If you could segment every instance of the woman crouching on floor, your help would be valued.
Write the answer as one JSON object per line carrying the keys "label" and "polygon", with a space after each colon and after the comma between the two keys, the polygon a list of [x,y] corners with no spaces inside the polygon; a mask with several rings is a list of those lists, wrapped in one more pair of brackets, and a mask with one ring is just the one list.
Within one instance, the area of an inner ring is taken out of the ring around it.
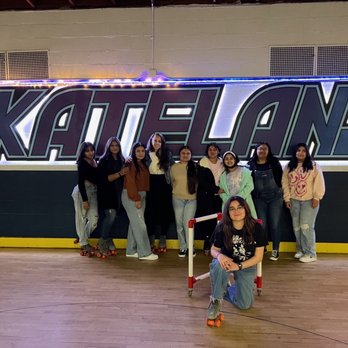
{"label": "woman crouching on floor", "polygon": [[[261,225],[251,215],[251,211],[245,200],[239,196],[233,196],[225,203],[223,214],[223,220],[217,225],[212,238],[211,254],[214,259],[210,266],[210,274],[212,291],[210,304],[208,310],[208,319],[215,320],[219,315],[223,298],[230,302],[240,309],[247,309],[252,306],[254,295],[253,295],[256,266],[263,258],[266,239],[264,231]],[[235,283],[228,287],[229,274],[233,273]]]}

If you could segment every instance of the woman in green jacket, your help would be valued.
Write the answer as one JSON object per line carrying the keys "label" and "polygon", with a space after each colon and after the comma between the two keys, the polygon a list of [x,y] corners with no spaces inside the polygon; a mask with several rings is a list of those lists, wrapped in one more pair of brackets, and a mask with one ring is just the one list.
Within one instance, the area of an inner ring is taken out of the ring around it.
{"label": "woman in green jacket", "polygon": [[223,202],[222,207],[222,211],[224,206],[228,199],[232,196],[240,196],[245,199],[250,208],[251,212],[253,218],[257,218],[255,207],[252,199],[251,192],[253,191],[254,187],[253,181],[250,170],[244,167],[238,165],[239,161],[238,157],[235,153],[231,151],[226,151],[223,156],[223,164],[225,169],[220,178],[220,196]]}

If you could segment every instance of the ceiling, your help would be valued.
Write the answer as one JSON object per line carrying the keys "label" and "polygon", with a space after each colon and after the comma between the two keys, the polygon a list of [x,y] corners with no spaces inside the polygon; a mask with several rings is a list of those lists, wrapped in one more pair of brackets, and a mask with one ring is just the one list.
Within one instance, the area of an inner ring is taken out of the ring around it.
{"label": "ceiling", "polygon": [[188,0],[0,0],[0,11],[11,11],[60,10],[85,9],[104,8],[121,8],[144,7],[151,7],[152,5],[156,7],[164,6],[185,5],[219,5],[228,4],[232,5],[249,4],[263,4],[286,3],[298,3],[323,2],[338,1],[336,0],[304,0],[300,1],[288,0],[212,0],[196,0],[192,1]]}

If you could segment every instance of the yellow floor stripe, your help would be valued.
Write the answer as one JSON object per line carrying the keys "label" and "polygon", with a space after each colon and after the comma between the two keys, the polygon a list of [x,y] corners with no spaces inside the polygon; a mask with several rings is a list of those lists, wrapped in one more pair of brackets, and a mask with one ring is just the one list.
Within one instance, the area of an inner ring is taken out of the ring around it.
{"label": "yellow floor stripe", "polygon": [[[0,247],[30,248],[80,248],[72,242],[75,240],[72,238],[24,238],[4,237],[0,237]],[[348,254],[348,243],[317,243],[317,253],[339,253]],[[280,245],[280,252],[296,252],[296,246],[294,242],[282,242]],[[126,239],[113,239],[118,249],[125,249],[127,241]],[[178,240],[167,240],[167,249],[179,249],[179,245]],[[199,250],[203,248],[203,241],[199,240],[195,242],[195,248]],[[91,239],[91,244],[96,245],[98,239]],[[268,246],[268,250],[272,250],[272,242]]]}

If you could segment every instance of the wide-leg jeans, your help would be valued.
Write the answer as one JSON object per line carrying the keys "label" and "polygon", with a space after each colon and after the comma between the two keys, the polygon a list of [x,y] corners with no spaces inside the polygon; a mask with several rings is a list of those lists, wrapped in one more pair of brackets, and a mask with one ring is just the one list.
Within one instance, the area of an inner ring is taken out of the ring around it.
{"label": "wide-leg jeans", "polygon": [[141,208],[137,209],[133,200],[129,199],[127,190],[125,188],[122,193],[122,203],[126,211],[129,220],[129,224],[127,240],[126,254],[131,255],[138,253],[139,258],[147,256],[151,254],[151,249],[146,226],[145,221],[144,215],[146,202],[146,192],[144,191],[139,192],[141,199]]}

